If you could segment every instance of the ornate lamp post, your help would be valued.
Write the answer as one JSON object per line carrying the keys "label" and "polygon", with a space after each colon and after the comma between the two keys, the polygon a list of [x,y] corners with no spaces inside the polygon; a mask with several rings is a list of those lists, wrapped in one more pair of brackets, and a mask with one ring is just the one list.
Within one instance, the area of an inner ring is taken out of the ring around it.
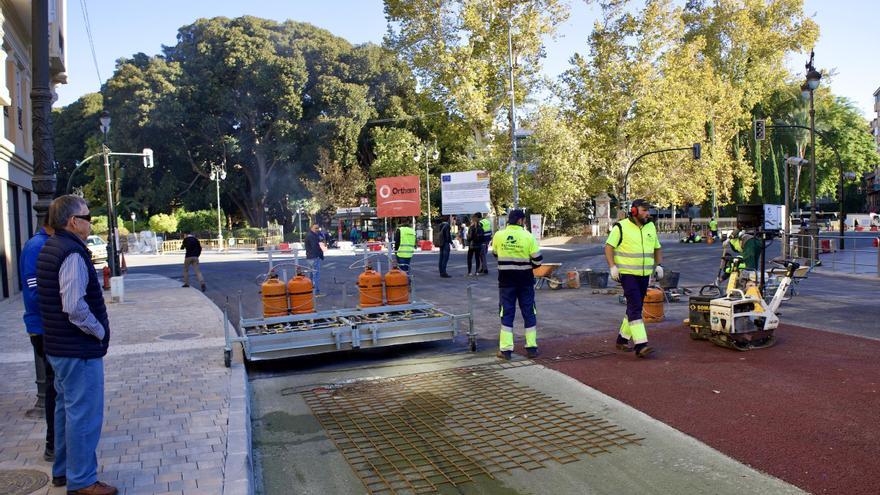
{"label": "ornate lamp post", "polygon": [[818,87],[822,76],[820,72],[816,70],[813,64],[814,58],[814,53],[812,50],[808,62],[804,65],[807,71],[805,84],[802,87],[802,93],[805,89],[809,95],[810,137],[811,159],[811,205],[810,224],[806,232],[810,237],[810,259],[811,265],[815,265],[816,261],[816,238],[818,234],[818,226],[816,212],[817,203],[816,196],[816,172],[815,125],[814,92]]}
{"label": "ornate lamp post", "polygon": [[221,217],[222,215],[220,203],[220,181],[226,179],[226,172],[224,164],[216,164],[212,163],[211,168],[210,179],[216,181],[217,212],[218,222],[218,249],[223,250],[222,222]]}

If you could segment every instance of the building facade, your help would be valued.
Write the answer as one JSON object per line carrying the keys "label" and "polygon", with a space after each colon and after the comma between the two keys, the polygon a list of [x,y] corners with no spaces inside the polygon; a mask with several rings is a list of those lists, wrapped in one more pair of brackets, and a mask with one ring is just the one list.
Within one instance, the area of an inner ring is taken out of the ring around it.
{"label": "building facade", "polygon": [[880,87],[873,93],[874,101],[874,109],[875,115],[871,122],[871,132],[874,138],[878,153],[880,153]]}
{"label": "building facade", "polygon": [[[0,0],[0,29],[2,36],[2,49],[0,53],[0,70],[2,74],[0,81],[0,103],[3,107],[0,129],[0,299],[8,298],[20,292],[18,265],[21,251],[24,244],[36,230],[33,205],[36,200],[32,185],[33,161],[32,111],[30,93],[32,85],[31,26],[31,0]],[[50,76],[53,87],[66,83],[66,0],[49,0],[50,64]]]}

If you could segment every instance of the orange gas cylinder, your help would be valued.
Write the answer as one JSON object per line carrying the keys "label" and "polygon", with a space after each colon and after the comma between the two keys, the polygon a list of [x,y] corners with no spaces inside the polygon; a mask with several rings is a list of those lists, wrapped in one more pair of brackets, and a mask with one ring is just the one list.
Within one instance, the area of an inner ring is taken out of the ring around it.
{"label": "orange gas cylinder", "polygon": [[379,306],[383,305],[382,282],[382,276],[370,267],[367,267],[364,272],[359,275],[357,285],[359,289],[359,307],[363,308]]}
{"label": "orange gas cylinder", "polygon": [[407,274],[401,270],[395,267],[388,271],[385,275],[384,279],[386,291],[387,305],[394,305],[409,304],[410,298]]}
{"label": "orange gas cylinder", "polygon": [[261,286],[263,310],[264,317],[283,316],[288,314],[288,304],[285,284],[274,276],[265,281]]}
{"label": "orange gas cylinder", "polygon": [[664,321],[664,294],[661,289],[653,288],[649,288],[643,302],[643,320],[647,323],[654,323]]}
{"label": "orange gas cylinder", "polygon": [[315,311],[315,307],[312,281],[307,277],[301,274],[298,274],[287,282],[287,290],[289,297],[289,305],[291,314],[296,314],[311,313]]}

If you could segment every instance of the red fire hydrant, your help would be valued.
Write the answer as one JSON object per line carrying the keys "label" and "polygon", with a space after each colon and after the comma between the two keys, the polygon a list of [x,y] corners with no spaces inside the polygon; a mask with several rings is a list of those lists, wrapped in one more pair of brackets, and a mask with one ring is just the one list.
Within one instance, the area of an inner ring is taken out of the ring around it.
{"label": "red fire hydrant", "polygon": [[103,288],[104,290],[108,290],[111,288],[110,284],[111,272],[109,266],[105,266],[103,269]]}

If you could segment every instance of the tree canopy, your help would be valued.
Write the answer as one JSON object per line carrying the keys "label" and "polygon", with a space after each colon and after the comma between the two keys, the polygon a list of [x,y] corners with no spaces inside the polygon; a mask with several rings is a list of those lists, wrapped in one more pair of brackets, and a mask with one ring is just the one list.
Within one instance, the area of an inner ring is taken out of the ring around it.
{"label": "tree canopy", "polygon": [[[424,175],[424,150],[437,148],[438,157],[427,162],[429,174],[484,168],[491,176],[492,207],[498,212],[512,204],[511,95],[516,109],[516,124],[530,134],[521,156],[521,203],[530,209],[554,217],[576,218],[601,191],[620,199],[628,175],[629,199],[643,196],[662,205],[697,204],[714,197],[722,204],[750,200],[777,201],[782,191],[784,156],[808,154],[808,134],[802,130],[771,130],[763,143],[750,137],[753,119],[766,118],[770,124],[807,125],[807,108],[799,93],[800,76],[788,72],[785,58],[808,53],[818,36],[818,25],[803,12],[803,0],[699,0],[597,1],[600,15],[565,71],[553,82],[541,78],[545,44],[569,15],[569,2],[560,0],[384,0],[389,29],[383,45],[355,45],[311,24],[248,17],[199,19],[179,29],[176,43],[153,55],[140,53],[117,60],[116,71],[98,94],[88,94],[54,114],[61,186],[70,178],[99,210],[107,202],[102,168],[94,165],[76,169],[75,162],[100,151],[102,137],[97,130],[97,115],[105,108],[113,118],[107,144],[115,151],[154,149],[156,168],[144,169],[138,159],[122,157],[111,162],[119,212],[138,212],[142,218],[183,208],[190,211],[217,209],[212,170],[224,169],[220,205],[235,220],[262,227],[271,218],[290,224],[295,209],[307,206],[309,215],[359,203],[358,197],[373,195],[372,178],[394,175]],[[819,195],[835,196],[840,170],[832,146],[839,152],[846,172],[863,172],[879,161],[866,123],[850,101],[834,96],[824,84],[815,94],[817,127],[830,141],[817,143]],[[700,142],[704,153],[697,162],[687,150],[651,155],[632,167],[635,157],[656,149],[689,147]],[[435,198],[440,180],[432,180],[433,192]],[[796,187],[802,200],[806,187]]]}

